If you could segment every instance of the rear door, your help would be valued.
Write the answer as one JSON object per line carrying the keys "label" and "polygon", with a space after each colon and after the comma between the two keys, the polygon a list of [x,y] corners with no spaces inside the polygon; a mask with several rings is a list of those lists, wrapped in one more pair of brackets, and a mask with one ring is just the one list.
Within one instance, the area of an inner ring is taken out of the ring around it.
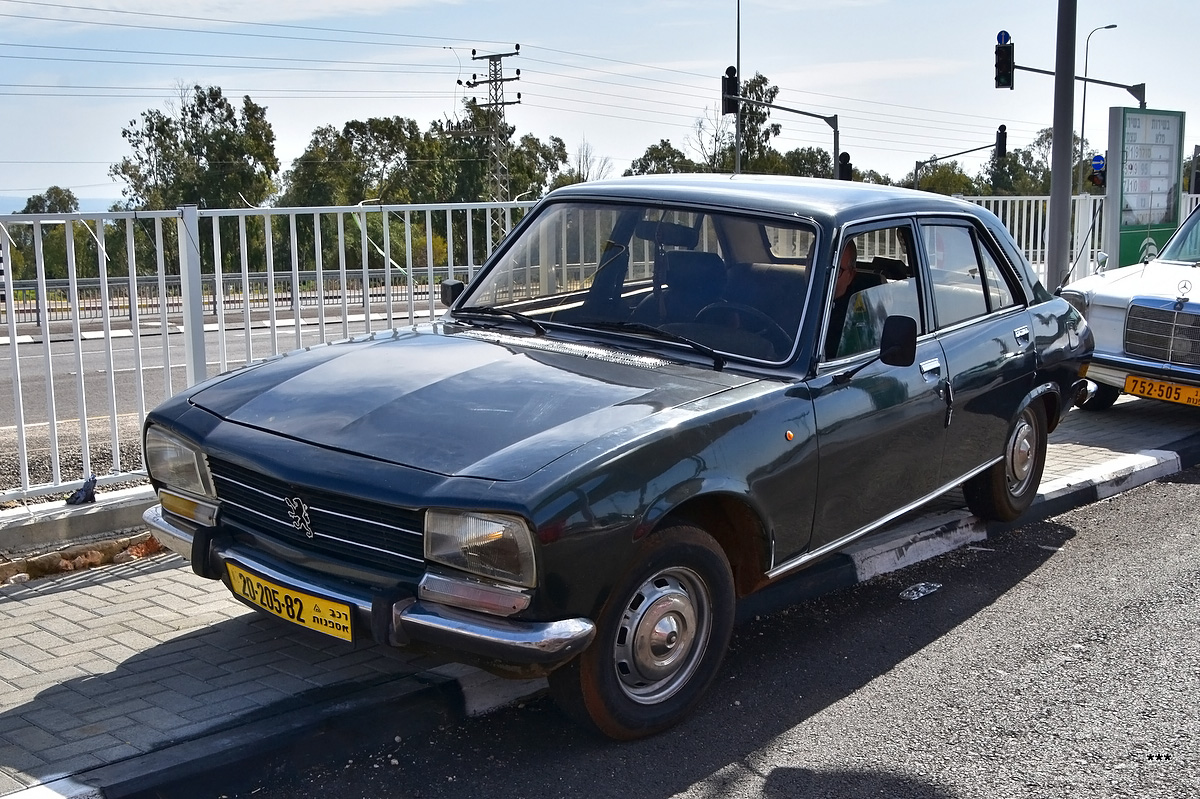
{"label": "rear door", "polygon": [[949,411],[945,451],[942,460],[941,482],[948,485],[1001,455],[1010,423],[1024,397],[1031,390],[1037,363],[1029,313],[1010,265],[993,246],[989,236],[970,219],[922,219],[919,229],[932,302],[934,329],[946,358]]}

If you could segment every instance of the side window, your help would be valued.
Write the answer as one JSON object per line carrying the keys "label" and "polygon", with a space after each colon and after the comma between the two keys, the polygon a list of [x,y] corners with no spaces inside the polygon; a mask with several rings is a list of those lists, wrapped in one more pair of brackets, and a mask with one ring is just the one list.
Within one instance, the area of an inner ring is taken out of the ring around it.
{"label": "side window", "polygon": [[922,320],[913,249],[912,230],[907,224],[861,232],[851,231],[843,241],[831,267],[834,271],[831,301],[826,319],[825,360],[831,360],[851,356],[878,349],[884,321],[888,315],[906,315],[917,320],[919,329]]}
{"label": "side window", "polygon": [[930,267],[931,287],[937,326],[943,328],[988,312],[988,305],[983,274],[972,230],[966,226],[947,224],[922,224],[921,229],[926,253]]}
{"label": "side window", "polygon": [[1015,302],[1012,292],[1007,282],[1004,278],[999,265],[991,253],[981,242],[980,248],[990,310],[997,310],[1013,306]]}

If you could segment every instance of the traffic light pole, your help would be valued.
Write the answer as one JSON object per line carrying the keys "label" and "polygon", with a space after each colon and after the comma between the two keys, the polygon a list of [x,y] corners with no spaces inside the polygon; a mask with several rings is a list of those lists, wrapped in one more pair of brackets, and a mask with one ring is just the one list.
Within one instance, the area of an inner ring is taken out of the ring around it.
{"label": "traffic light pole", "polygon": [[[839,135],[838,114],[828,116],[755,100],[740,96],[734,96],[726,94],[722,99],[732,99],[739,103],[738,117],[740,121],[740,104],[744,103],[758,107],[789,112],[824,120],[832,128],[833,134],[833,177],[837,178],[837,166],[839,155]],[[740,173],[740,157],[735,161],[735,174]],[[740,156],[740,146],[737,151]]]}
{"label": "traffic light pole", "polygon": [[[1086,77],[1074,76],[1074,80],[1086,83],[1092,83],[1125,89],[1138,100],[1140,108],[1146,108],[1145,91],[1145,83],[1129,85]],[[1057,73],[1053,71],[1018,65],[1014,65],[1013,69],[1053,76]]]}

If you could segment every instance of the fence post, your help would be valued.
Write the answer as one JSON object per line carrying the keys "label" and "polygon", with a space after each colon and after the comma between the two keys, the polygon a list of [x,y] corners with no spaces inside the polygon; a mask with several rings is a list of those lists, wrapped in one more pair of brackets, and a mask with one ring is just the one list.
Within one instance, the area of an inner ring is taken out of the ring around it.
{"label": "fence post", "polygon": [[203,324],[203,287],[201,277],[201,261],[199,243],[198,206],[194,204],[179,205],[179,245],[181,288],[182,295],[185,361],[186,384],[190,386],[206,379],[206,360]]}

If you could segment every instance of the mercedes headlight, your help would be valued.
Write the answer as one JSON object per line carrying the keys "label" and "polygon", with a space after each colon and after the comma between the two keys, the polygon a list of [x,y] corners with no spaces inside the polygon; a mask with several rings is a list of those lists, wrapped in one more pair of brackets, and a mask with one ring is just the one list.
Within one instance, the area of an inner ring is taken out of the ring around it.
{"label": "mercedes headlight", "polygon": [[157,426],[151,426],[146,431],[144,443],[145,464],[151,477],[164,488],[182,492],[198,497],[216,498],[211,475],[204,455],[183,439]]}
{"label": "mercedes headlight", "polygon": [[1062,290],[1060,296],[1065,300],[1083,316],[1086,318],[1088,309],[1090,304],[1090,297],[1082,292],[1074,290]]}
{"label": "mercedes headlight", "polygon": [[425,520],[425,555],[428,560],[480,576],[531,588],[536,586],[536,574],[532,534],[527,524],[520,517],[498,514],[427,510]]}

